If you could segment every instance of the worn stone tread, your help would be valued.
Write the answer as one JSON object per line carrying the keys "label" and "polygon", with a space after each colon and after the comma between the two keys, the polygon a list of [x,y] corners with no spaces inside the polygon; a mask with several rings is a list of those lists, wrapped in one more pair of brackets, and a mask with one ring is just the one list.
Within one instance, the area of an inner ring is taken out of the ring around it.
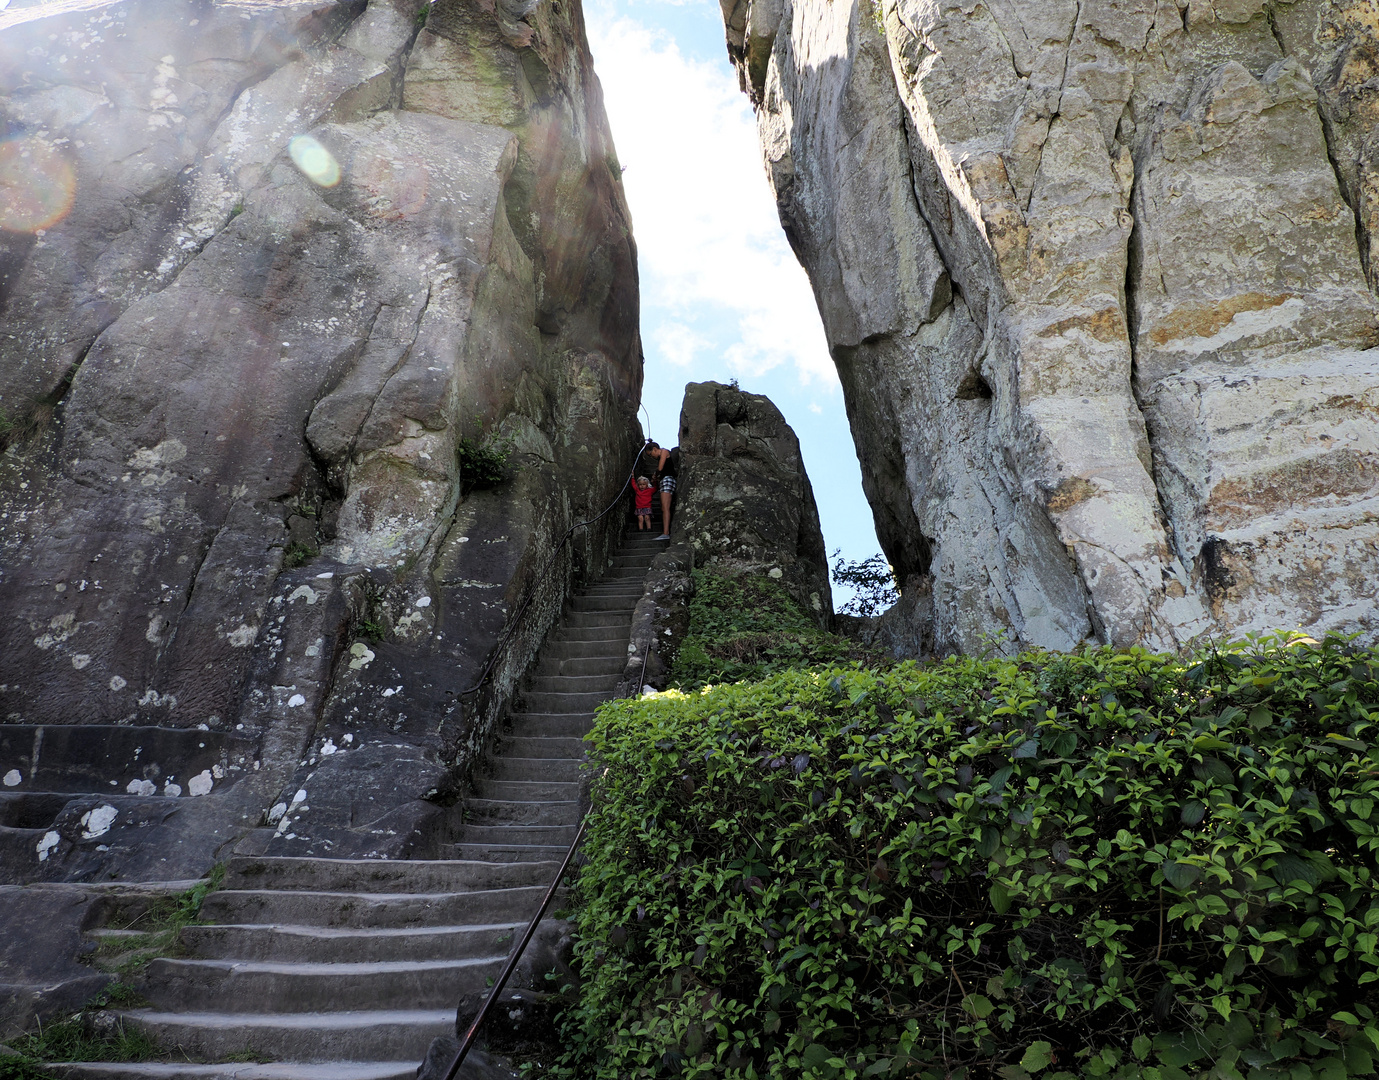
{"label": "worn stone tread", "polygon": [[191,956],[211,959],[339,963],[357,962],[458,959],[493,955],[504,951],[522,923],[509,922],[393,928],[387,927],[347,928],[268,923],[218,924],[195,924],[183,928],[180,937]]}
{"label": "worn stone tread", "polygon": [[455,1006],[442,1009],[279,1013],[177,1012],[132,1009],[116,1014],[167,1046],[177,1047],[190,1056],[223,1057],[246,1051],[272,1058],[308,1061],[390,1059],[409,1057],[420,1063],[432,1039],[454,1031]]}
{"label": "worn stone tread", "polygon": [[228,861],[224,891],[256,891],[268,888],[310,892],[387,893],[463,893],[544,884],[556,868],[537,864],[518,870],[506,865],[467,860],[349,860],[291,857],[237,857]]}
{"label": "worn stone tread", "polygon": [[205,1064],[147,1062],[137,1063],[85,1062],[68,1064],[52,1069],[54,1075],[74,1080],[113,1078],[117,1080],[416,1080],[417,1062],[409,1061],[350,1061]]}

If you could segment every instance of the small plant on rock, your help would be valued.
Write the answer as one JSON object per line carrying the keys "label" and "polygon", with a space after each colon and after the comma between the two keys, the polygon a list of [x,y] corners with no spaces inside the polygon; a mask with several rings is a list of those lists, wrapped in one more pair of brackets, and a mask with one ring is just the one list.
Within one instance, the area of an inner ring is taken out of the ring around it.
{"label": "small plant on rock", "polygon": [[461,438],[457,446],[462,492],[466,494],[474,490],[495,487],[508,479],[507,467],[513,446],[513,441],[490,436],[479,439]]}

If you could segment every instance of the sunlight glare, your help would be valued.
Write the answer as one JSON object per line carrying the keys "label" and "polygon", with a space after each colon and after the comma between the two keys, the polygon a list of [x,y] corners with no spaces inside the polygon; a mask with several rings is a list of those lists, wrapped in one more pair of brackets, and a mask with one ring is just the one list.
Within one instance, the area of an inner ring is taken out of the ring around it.
{"label": "sunlight glare", "polygon": [[46,141],[33,137],[18,137],[0,142],[0,228],[17,232],[35,232],[49,228],[61,221],[69,212],[75,200],[77,183],[75,169],[67,157]]}
{"label": "sunlight glare", "polygon": [[301,135],[293,138],[289,144],[289,152],[293,161],[302,173],[319,186],[326,187],[334,187],[341,178],[340,168],[335,158],[318,140],[308,135]]}

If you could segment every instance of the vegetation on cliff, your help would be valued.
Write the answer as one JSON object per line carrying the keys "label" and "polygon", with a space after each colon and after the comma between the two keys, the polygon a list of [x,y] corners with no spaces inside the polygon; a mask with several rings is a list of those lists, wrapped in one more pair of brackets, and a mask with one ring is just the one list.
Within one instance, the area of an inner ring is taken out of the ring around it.
{"label": "vegetation on cliff", "polygon": [[671,684],[681,690],[699,689],[707,685],[759,679],[775,673],[806,666],[864,660],[875,665],[884,662],[879,655],[848,640],[823,631],[781,585],[767,577],[752,575],[729,576],[704,568],[693,571],[694,595],[690,602],[688,633],[681,643],[671,671]]}
{"label": "vegetation on cliff", "polygon": [[1379,900],[1376,896],[1379,656],[1332,638],[1320,643],[1276,638],[1207,651],[1189,660],[1106,649],[871,670],[858,665],[785,671],[759,681],[612,703],[602,708],[593,738],[600,769],[579,891],[581,1000],[565,1017],[564,1075],[587,1077],[1039,1077],[1249,1078],[1368,1075],[1379,1052]]}

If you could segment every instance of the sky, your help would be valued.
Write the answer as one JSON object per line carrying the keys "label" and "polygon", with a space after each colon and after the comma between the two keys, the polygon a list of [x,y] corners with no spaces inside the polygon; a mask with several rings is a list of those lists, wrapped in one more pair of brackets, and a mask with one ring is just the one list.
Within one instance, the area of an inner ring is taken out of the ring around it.
{"label": "sky", "polygon": [[[844,559],[862,560],[879,551],[838,383],[808,280],[784,238],[760,154],[752,109],[728,60],[717,0],[585,0],[585,19],[631,209],[640,267],[642,334],[646,361],[643,426],[663,445],[674,445],[686,382],[736,379],[744,390],[768,395],[796,431],[819,508],[827,549],[841,548]],[[835,585],[835,606],[841,607],[846,595]]]}

